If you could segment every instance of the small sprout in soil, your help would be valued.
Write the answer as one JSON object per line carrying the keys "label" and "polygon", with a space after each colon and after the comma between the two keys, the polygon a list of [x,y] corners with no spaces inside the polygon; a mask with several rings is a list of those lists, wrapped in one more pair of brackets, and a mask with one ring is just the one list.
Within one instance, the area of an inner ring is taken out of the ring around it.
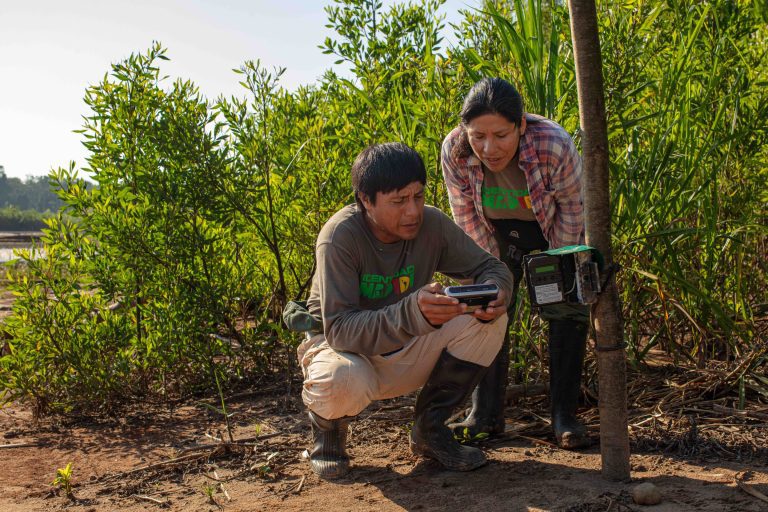
{"label": "small sprout in soil", "polygon": [[259,478],[265,479],[267,478],[271,478],[272,474],[272,469],[267,462],[262,465],[258,465],[254,468]]}
{"label": "small sprout in soil", "polygon": [[215,494],[216,490],[215,486],[209,484],[205,484],[202,488],[203,494],[208,498],[208,502],[211,504],[217,505],[217,503],[214,497],[214,492]]}
{"label": "small sprout in soil", "polygon": [[461,444],[465,444],[471,442],[478,442],[483,440],[489,437],[489,433],[481,432],[473,436],[470,435],[469,428],[465,427],[460,434],[454,434],[455,439],[461,443]]}
{"label": "small sprout in soil", "polygon": [[65,468],[59,468],[56,472],[56,476],[52,482],[52,485],[63,491],[67,497],[72,497],[72,463],[68,463]]}

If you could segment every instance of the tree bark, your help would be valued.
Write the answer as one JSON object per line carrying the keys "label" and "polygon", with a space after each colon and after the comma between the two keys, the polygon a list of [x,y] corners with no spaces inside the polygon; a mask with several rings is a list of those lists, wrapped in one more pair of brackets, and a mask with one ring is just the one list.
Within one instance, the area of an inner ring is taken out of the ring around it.
{"label": "tree bark", "polygon": [[[605,259],[606,268],[612,268],[610,195],[609,191],[608,144],[601,57],[594,0],[568,0],[574,53],[583,148],[585,209],[586,215],[586,242],[601,252]],[[630,477],[628,432],[627,425],[626,364],[623,338],[623,323],[615,279],[612,274],[605,288],[592,310],[592,321],[595,332],[599,379],[600,440],[603,478],[616,481],[626,480]]]}

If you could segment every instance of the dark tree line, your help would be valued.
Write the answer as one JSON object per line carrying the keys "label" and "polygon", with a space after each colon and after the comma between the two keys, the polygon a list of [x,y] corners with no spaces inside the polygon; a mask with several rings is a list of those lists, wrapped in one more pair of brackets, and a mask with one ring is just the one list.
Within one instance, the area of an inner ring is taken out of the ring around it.
{"label": "dark tree line", "polygon": [[51,187],[48,176],[28,176],[24,179],[6,176],[3,166],[0,166],[0,231],[35,231],[43,229],[45,225],[44,219],[54,214],[61,207],[62,202]]}
{"label": "dark tree line", "polygon": [[38,212],[57,211],[63,203],[51,189],[47,176],[29,176],[24,179],[6,176],[4,168],[0,165],[0,208],[14,207],[19,210],[34,210]]}

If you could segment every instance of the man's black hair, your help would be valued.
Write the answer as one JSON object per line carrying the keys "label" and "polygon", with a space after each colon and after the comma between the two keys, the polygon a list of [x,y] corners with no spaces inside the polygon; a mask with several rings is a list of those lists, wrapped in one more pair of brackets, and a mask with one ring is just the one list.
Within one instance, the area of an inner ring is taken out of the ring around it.
{"label": "man's black hair", "polygon": [[353,163],[351,173],[353,189],[356,201],[361,210],[365,210],[361,200],[362,195],[367,196],[371,203],[375,204],[377,192],[386,193],[404,188],[409,184],[417,181],[426,186],[426,170],[422,159],[416,151],[405,144],[396,142],[371,145],[364,149],[357,157]]}

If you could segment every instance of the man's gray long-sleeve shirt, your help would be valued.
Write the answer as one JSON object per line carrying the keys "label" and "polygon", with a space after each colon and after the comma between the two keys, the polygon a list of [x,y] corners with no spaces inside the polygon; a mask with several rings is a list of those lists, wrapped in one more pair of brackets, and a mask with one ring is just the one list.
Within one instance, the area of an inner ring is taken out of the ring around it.
{"label": "man's gray long-sleeve shirt", "polygon": [[417,303],[417,292],[423,286],[433,281],[433,275],[438,272],[456,279],[471,279],[475,282],[493,281],[505,292],[508,302],[511,296],[513,278],[505,265],[482,249],[449,218],[438,209],[425,205],[423,223],[416,238],[387,244],[377,240],[366,224],[363,212],[355,205],[349,205],[332,216],[321,230],[316,243],[317,270],[313,280],[308,306],[311,313],[322,317],[326,340],[333,349],[367,355],[385,354],[402,348],[409,339],[436,330],[422,314]]}

